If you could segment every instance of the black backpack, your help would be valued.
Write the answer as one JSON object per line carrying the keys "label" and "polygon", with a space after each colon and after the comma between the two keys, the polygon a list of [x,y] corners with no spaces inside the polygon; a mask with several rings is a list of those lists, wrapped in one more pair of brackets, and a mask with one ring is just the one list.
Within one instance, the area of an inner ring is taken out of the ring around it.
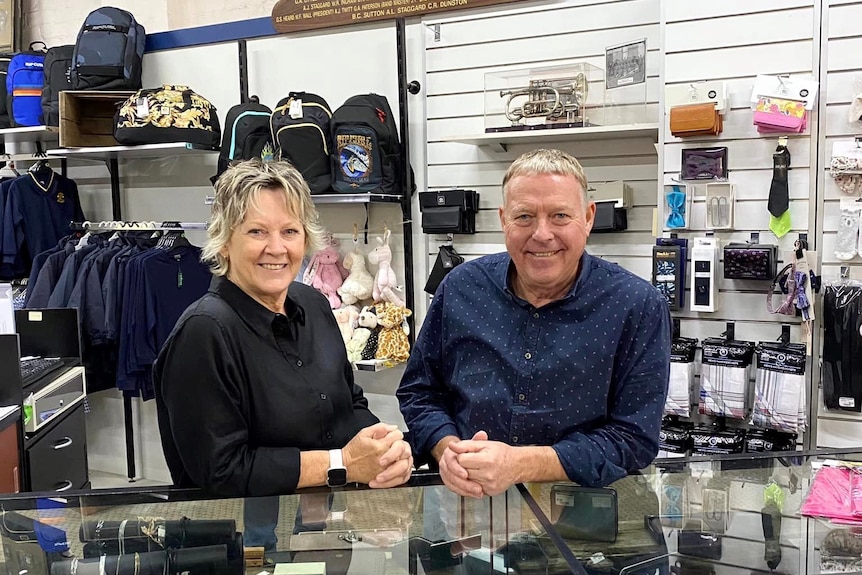
{"label": "black backpack", "polygon": [[246,160],[254,158],[268,159],[274,155],[270,129],[270,117],[272,112],[268,106],[260,104],[258,96],[252,96],[250,102],[233,106],[227,113],[216,174],[211,180],[213,184],[234,160]]}
{"label": "black backpack", "polygon": [[333,146],[332,159],[332,185],[335,191],[343,193],[378,193],[399,195],[403,193],[401,170],[401,150],[396,123],[387,99],[383,96],[374,93],[352,96],[333,113],[331,125]]}
{"label": "black backpack", "polygon": [[326,100],[316,94],[305,92],[290,92],[288,96],[279,101],[271,116],[271,134],[279,158],[289,161],[299,170],[310,188],[312,194],[330,193],[331,176],[329,156],[331,148],[330,127],[331,110]]}
{"label": "black backpack", "polygon": [[44,84],[41,102],[45,124],[49,126],[59,126],[59,92],[66,90],[71,90],[70,70],[73,57],[74,45],[66,45],[49,48],[45,56],[44,69]]}
{"label": "black backpack", "polygon": [[11,120],[9,116],[8,110],[6,81],[8,69],[12,58],[15,54],[13,53],[0,53],[0,129],[11,128]]}
{"label": "black backpack", "polygon": [[142,61],[145,45],[145,28],[138,23],[130,12],[112,7],[103,7],[95,10],[88,15],[77,37],[74,52],[70,78],[74,90],[139,90],[142,86],[141,81]]}

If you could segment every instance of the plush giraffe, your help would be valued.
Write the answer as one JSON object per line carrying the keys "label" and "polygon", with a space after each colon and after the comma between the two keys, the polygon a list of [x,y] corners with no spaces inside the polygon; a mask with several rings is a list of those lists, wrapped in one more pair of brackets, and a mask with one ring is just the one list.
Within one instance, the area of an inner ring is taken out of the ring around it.
{"label": "plush giraffe", "polygon": [[375,357],[379,359],[389,359],[398,363],[404,362],[408,359],[410,351],[406,318],[412,314],[411,310],[388,302],[380,302],[375,305],[378,323],[381,328],[379,334],[377,351]]}

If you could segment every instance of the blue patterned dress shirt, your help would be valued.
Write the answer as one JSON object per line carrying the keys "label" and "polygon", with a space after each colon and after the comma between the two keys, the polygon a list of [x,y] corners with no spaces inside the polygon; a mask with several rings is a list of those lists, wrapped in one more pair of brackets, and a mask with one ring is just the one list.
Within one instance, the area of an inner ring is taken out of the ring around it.
{"label": "blue patterned dress shirt", "polygon": [[569,479],[584,486],[605,486],[649,464],[657,454],[659,433],[669,376],[671,321],[665,299],[647,282],[615,264],[584,254],[577,280],[566,297],[538,309],[513,294],[509,279],[511,259],[506,252],[463,263],[448,274],[437,290],[407,366],[397,394],[409,431],[408,436],[418,463],[428,460],[433,445],[449,434],[468,440],[479,430],[487,431],[490,439],[516,446],[549,445],[554,448]]}

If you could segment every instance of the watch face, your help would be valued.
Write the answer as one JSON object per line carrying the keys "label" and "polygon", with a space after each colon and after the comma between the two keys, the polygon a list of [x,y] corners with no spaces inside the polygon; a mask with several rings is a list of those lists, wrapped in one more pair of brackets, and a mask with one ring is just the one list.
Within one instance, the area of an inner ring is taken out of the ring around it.
{"label": "watch face", "polygon": [[328,470],[327,485],[331,487],[338,487],[346,485],[347,481],[347,475],[346,468],[332,468]]}

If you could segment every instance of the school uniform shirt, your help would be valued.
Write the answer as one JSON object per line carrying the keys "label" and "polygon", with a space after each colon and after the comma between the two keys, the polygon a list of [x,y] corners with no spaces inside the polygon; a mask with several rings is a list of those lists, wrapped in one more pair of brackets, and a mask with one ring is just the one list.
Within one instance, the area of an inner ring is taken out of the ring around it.
{"label": "school uniform shirt", "polygon": [[617,265],[583,254],[577,280],[564,298],[539,308],[516,296],[509,281],[512,260],[506,252],[461,264],[446,276],[436,292],[407,365],[397,394],[417,463],[430,459],[430,450],[448,434],[469,440],[479,429],[488,432],[489,439],[515,446],[536,445],[553,446],[569,479],[584,486],[604,486],[648,465],[658,453],[658,440],[669,375],[671,323],[666,301],[652,285]]}
{"label": "school uniform shirt", "polygon": [[153,369],[159,424],[165,458],[176,486],[198,486],[215,493],[237,496],[251,496],[285,494],[295,490],[300,476],[300,451],[343,448],[359,430],[379,421],[369,410],[362,389],[356,385],[337,324],[325,297],[309,286],[296,282],[290,284],[284,315],[271,312],[226,278],[215,276],[206,295],[184,312],[160,353]]}
{"label": "school uniform shirt", "polygon": [[81,209],[76,182],[52,171],[45,176],[28,173],[14,180],[9,186],[3,218],[2,241],[3,263],[12,264],[26,246],[27,254],[24,263],[29,271],[32,257],[55,246],[69,231],[69,222],[74,221],[81,221],[85,219]]}

